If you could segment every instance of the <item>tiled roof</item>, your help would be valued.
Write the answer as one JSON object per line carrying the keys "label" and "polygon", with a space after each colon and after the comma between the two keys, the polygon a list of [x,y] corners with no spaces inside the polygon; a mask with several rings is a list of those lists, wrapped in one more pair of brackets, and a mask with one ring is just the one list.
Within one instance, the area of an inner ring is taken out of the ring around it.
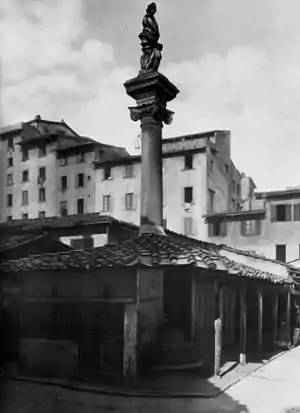
{"label": "tiled roof", "polygon": [[92,268],[118,266],[134,266],[139,264],[150,267],[176,265],[195,265],[213,270],[220,269],[224,270],[225,268],[217,253],[199,247],[190,243],[188,237],[185,241],[168,236],[149,234],[144,234],[136,238],[128,240],[112,245],[107,245],[95,249],[91,251],[73,251],[51,254],[44,254],[14,261],[10,261],[1,265],[0,270],[5,271],[19,271],[32,270],[82,268]]}
{"label": "tiled roof", "polygon": [[235,274],[239,276],[248,278],[253,279],[257,279],[261,280],[268,281],[274,284],[293,284],[294,282],[290,276],[284,277],[277,275],[264,271],[253,268],[244,264],[238,263],[229,259],[226,257],[221,257],[226,266],[230,274]]}
{"label": "tiled roof", "polygon": [[51,240],[52,243],[56,243],[66,250],[72,249],[68,246],[62,243],[61,242],[50,237],[45,233],[43,234],[39,234],[35,236],[31,235],[33,234],[23,234],[13,235],[9,236],[1,235],[0,240],[0,253],[3,252],[28,244],[35,241],[41,241],[45,239]]}
{"label": "tiled roof", "polygon": [[51,254],[44,254],[7,262],[0,264],[0,272],[34,271],[39,270],[64,270],[81,268],[86,269],[106,267],[143,266],[149,267],[168,266],[191,266],[203,268],[212,271],[220,271],[251,279],[258,279],[268,281],[275,284],[289,284],[293,283],[292,278],[288,277],[283,277],[259,270],[237,263],[219,255],[215,249],[213,244],[203,243],[180,235],[170,236],[148,234],[143,234],[135,238],[127,240],[113,245],[106,245],[90,251],[73,251]]}
{"label": "tiled roof", "polygon": [[80,214],[72,215],[55,217],[51,217],[32,219],[23,219],[8,221],[0,224],[0,231],[5,231],[11,228],[15,232],[20,232],[43,231],[52,228],[66,228],[78,226],[82,225],[99,224],[118,224],[127,226],[129,228],[134,228],[138,233],[138,227],[134,225],[124,221],[119,220],[111,216],[107,215],[100,215],[97,213],[89,213],[87,214]]}

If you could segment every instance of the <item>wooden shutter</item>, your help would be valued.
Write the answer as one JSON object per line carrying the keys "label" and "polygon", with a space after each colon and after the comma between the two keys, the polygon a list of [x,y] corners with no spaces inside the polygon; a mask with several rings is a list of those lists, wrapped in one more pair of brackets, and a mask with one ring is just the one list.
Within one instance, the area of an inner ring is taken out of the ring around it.
{"label": "wooden shutter", "polygon": [[273,222],[277,220],[276,217],[277,219],[277,209],[276,205],[271,205],[270,208],[271,217],[271,221]]}
{"label": "wooden shutter", "polygon": [[207,224],[208,226],[208,236],[211,237],[213,236],[213,223],[209,223]]}
{"label": "wooden shutter", "polygon": [[241,228],[241,234],[242,236],[246,236],[246,221],[241,221],[240,226],[241,224],[240,230]]}
{"label": "wooden shutter", "polygon": [[300,221],[300,204],[298,203],[299,204],[294,204],[293,209],[294,209],[293,214],[293,220],[296,221]]}
{"label": "wooden shutter", "polygon": [[220,235],[225,237],[227,233],[227,223],[225,222],[221,222],[221,226],[220,230],[221,234]]}
{"label": "wooden shutter", "polygon": [[256,220],[255,223],[255,233],[256,235],[260,235],[261,233],[261,220]]}
{"label": "wooden shutter", "polygon": [[292,206],[291,204],[287,204],[285,207],[286,211],[286,221],[292,221]]}

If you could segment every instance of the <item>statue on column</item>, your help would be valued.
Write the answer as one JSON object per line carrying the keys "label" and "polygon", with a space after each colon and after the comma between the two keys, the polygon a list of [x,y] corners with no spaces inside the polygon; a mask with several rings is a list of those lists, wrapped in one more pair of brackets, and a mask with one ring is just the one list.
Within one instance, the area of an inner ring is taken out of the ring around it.
{"label": "statue on column", "polygon": [[141,41],[142,55],[140,61],[141,67],[140,74],[144,73],[157,71],[159,67],[160,63],[162,57],[161,52],[163,48],[162,44],[158,43],[160,35],[158,25],[154,16],[157,10],[156,3],[152,3],[146,8],[146,13],[142,21],[143,29],[139,36]]}

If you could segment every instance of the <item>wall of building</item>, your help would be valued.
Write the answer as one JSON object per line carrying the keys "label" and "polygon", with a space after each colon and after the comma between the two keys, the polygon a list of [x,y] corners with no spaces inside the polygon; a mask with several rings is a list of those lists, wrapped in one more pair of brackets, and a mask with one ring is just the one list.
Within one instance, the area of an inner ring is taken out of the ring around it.
{"label": "wall of building", "polygon": [[295,221],[275,222],[271,220],[271,205],[286,204],[292,205],[300,203],[300,199],[295,199],[293,200],[287,200],[269,201],[265,203],[266,218],[260,221],[260,233],[256,235],[246,236],[241,234],[241,221],[237,221],[233,218],[231,222],[226,222],[227,231],[225,236],[210,237],[209,240],[219,244],[226,244],[226,245],[250,251],[254,251],[269,258],[276,259],[276,245],[286,245],[286,261],[288,262],[299,258],[300,250],[300,221]]}
{"label": "wall of building", "polygon": [[[95,192],[95,187],[93,163],[94,159],[94,151],[84,153],[85,155],[84,162],[78,164],[76,155],[68,156],[67,161],[67,165],[61,166],[59,158],[56,161],[56,166],[57,170],[56,174],[57,178],[58,194],[58,203],[57,208],[59,214],[60,211],[60,203],[66,200],[67,204],[68,214],[77,214],[77,199],[84,198],[84,213],[88,213],[95,212],[95,200],[94,196]],[[78,187],[77,182],[77,174],[84,174],[84,187]],[[61,183],[61,176],[67,176],[67,184],[68,186],[66,190],[62,190]]]}
{"label": "wall of building", "polygon": [[6,219],[6,205],[5,192],[6,166],[6,155],[4,145],[2,141],[0,139],[0,222],[4,222]]}
{"label": "wall of building", "polygon": [[4,299],[6,338],[6,358],[19,363],[25,374],[37,374],[41,376],[54,376],[73,377],[79,374],[81,379],[85,373],[90,378],[96,374],[108,375],[112,379],[120,379],[122,375],[123,361],[124,313],[124,301],[128,301],[134,303],[136,299],[136,273],[134,269],[126,269],[121,271],[113,269],[94,271],[58,271],[26,272],[8,275],[2,279],[2,290],[4,294]]}

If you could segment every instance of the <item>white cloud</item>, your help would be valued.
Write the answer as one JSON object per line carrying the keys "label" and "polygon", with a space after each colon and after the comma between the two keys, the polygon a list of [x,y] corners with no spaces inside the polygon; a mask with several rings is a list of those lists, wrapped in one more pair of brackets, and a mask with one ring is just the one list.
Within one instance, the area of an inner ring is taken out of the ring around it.
{"label": "white cloud", "polygon": [[[54,0],[48,1],[26,0],[0,0],[0,45],[2,56],[3,86],[1,100],[2,121],[6,124],[29,119],[39,112],[44,118],[55,119],[63,118],[78,132],[109,143],[130,147],[139,130],[139,125],[131,121],[127,107],[135,103],[125,94],[123,81],[136,75],[138,67],[116,66],[115,51],[113,46],[89,35],[83,0]],[[162,70],[181,91],[177,99],[168,105],[175,110],[174,124],[164,129],[165,137],[213,129],[230,129],[232,133],[232,151],[235,162],[240,169],[252,175],[260,187],[270,188],[299,184],[297,170],[299,148],[300,118],[298,114],[300,105],[300,59],[299,55],[300,33],[297,20],[288,8],[274,8],[270,12],[273,17],[275,30],[270,38],[275,34],[277,44],[270,47],[232,46],[225,55],[211,53],[193,61],[167,64],[163,59]],[[287,25],[292,17],[293,25]]]}

